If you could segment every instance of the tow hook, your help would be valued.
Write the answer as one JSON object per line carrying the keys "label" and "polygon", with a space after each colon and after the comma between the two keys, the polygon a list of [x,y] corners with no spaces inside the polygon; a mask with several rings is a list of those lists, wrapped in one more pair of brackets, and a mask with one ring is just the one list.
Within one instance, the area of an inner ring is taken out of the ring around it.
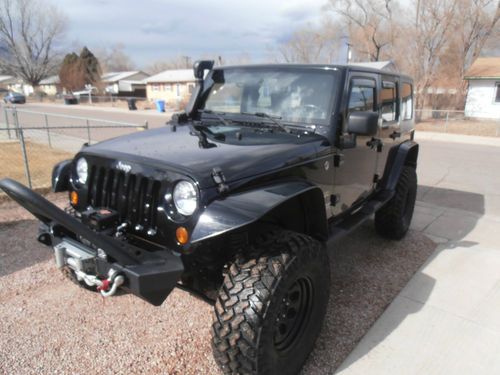
{"label": "tow hook", "polygon": [[84,281],[87,285],[92,286],[96,286],[98,291],[100,292],[103,297],[109,297],[114,295],[119,287],[124,283],[125,279],[123,275],[118,274],[116,270],[111,269],[108,274],[109,275],[107,279],[100,279],[96,276],[87,274],[81,271],[76,270],[74,271],[78,280]]}
{"label": "tow hook", "polygon": [[113,296],[116,292],[119,286],[121,286],[124,282],[124,278],[122,275],[118,275],[112,278],[110,277],[107,279],[102,280],[102,284],[99,286],[97,286],[97,290],[100,292],[103,297],[108,297]]}

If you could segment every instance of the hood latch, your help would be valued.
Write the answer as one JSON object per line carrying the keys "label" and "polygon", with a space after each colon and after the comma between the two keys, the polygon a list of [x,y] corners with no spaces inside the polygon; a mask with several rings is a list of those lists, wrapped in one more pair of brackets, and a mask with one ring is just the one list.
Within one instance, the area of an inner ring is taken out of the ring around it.
{"label": "hood latch", "polygon": [[218,192],[221,194],[227,192],[229,189],[228,185],[225,184],[226,179],[220,167],[214,167],[211,174],[212,178],[217,185]]}

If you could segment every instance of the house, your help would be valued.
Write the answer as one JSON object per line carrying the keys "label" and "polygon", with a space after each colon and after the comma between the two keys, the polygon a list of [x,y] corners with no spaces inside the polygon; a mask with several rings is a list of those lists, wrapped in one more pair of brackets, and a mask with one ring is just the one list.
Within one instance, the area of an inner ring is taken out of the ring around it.
{"label": "house", "polygon": [[6,90],[10,90],[10,86],[17,83],[17,81],[15,77],[8,75],[0,75],[0,88]]}
{"label": "house", "polygon": [[479,57],[472,65],[466,73],[464,79],[468,81],[468,88],[465,107],[465,116],[470,117],[500,119],[500,57]]}
{"label": "house", "polygon": [[145,81],[147,85],[146,89],[147,91],[147,98],[151,100],[157,100],[159,99],[164,100],[168,103],[177,103],[188,98],[191,94],[195,86],[195,79],[193,69],[179,69],[177,70],[167,70],[147,78]]}
{"label": "house", "polygon": [[29,84],[25,83],[22,79],[12,76],[8,75],[0,75],[0,88],[5,90],[12,91],[25,94],[25,95],[29,95],[33,93],[33,87]]}
{"label": "house", "polygon": [[143,80],[150,76],[146,73],[141,71],[126,71],[124,72],[109,72],[102,75],[101,79],[105,86],[105,91],[110,94],[116,96],[123,96],[146,97],[146,84]]}
{"label": "house", "polygon": [[62,92],[62,88],[60,84],[60,80],[58,75],[54,75],[44,79],[40,81],[39,86],[40,90],[47,94],[48,95],[53,96]]}

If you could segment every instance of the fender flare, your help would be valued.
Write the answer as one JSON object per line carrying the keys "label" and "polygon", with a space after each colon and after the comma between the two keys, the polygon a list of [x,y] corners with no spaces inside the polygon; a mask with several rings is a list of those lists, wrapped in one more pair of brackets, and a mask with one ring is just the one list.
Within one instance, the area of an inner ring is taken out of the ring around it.
{"label": "fender flare", "polygon": [[69,190],[70,175],[72,159],[66,160],[60,162],[54,166],[52,173],[52,192],[61,192]]}
{"label": "fender flare", "polygon": [[322,209],[311,211],[315,237],[326,240],[328,231],[326,213],[322,191],[318,186],[306,181],[287,181],[231,195],[221,199],[213,201],[201,214],[193,230],[190,243],[194,244],[202,241],[248,225],[257,221],[281,205],[295,198],[301,197],[312,200],[311,209],[321,202]]}
{"label": "fender flare", "polygon": [[419,149],[419,145],[412,140],[408,140],[398,145],[394,146],[390,149],[381,183],[382,190],[394,191],[395,189],[404,166],[412,166],[416,169]]}

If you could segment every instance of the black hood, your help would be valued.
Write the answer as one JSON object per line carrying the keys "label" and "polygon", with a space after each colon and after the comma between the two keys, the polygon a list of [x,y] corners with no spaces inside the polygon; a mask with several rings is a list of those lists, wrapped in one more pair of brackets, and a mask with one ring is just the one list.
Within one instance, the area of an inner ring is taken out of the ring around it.
{"label": "black hood", "polygon": [[[222,170],[228,184],[241,179],[260,175],[313,159],[317,156],[320,144],[325,141],[323,137],[312,135],[299,137],[298,135],[280,135],[286,142],[264,144],[257,142],[252,143],[236,142],[231,143],[209,139],[208,143],[203,142],[191,126],[178,126],[176,132],[169,127],[150,130],[119,137],[96,144],[83,149],[82,154],[86,153],[140,164],[145,163],[159,169],[166,170],[174,170],[190,176],[198,182],[201,188],[207,188],[215,185],[211,175],[213,168],[218,167]],[[262,137],[269,137],[274,135],[261,134]]]}

